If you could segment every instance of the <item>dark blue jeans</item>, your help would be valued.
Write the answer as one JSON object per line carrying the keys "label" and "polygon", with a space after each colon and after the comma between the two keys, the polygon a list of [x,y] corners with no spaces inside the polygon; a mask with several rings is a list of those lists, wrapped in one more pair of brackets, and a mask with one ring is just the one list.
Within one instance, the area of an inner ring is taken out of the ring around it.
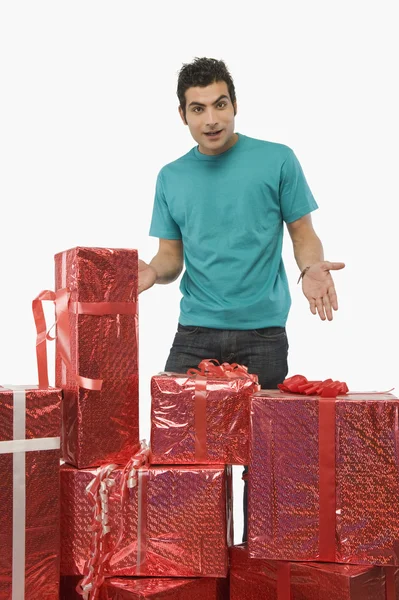
{"label": "dark blue jeans", "polygon": [[[165,367],[165,371],[170,371],[184,373],[190,368],[196,368],[203,359],[215,358],[220,362],[238,363],[247,366],[250,373],[258,374],[260,386],[264,389],[273,389],[284,380],[288,372],[287,358],[288,354],[288,342],[285,328],[279,327],[272,327],[253,330],[229,330],[217,329],[194,326],[183,326],[179,324]],[[247,541],[247,483],[245,479],[244,484],[244,524],[243,541]],[[243,473],[247,472],[246,466]]]}

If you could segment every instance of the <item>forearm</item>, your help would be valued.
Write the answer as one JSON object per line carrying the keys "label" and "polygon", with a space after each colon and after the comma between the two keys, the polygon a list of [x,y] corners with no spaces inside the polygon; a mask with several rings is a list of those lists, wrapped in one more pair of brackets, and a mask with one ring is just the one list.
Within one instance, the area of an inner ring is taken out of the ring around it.
{"label": "forearm", "polygon": [[314,232],[312,235],[308,235],[301,239],[295,240],[293,244],[294,254],[296,261],[301,272],[304,268],[313,264],[324,260],[324,256],[323,247],[321,242],[317,235]]}
{"label": "forearm", "polygon": [[159,253],[151,260],[150,264],[156,272],[157,278],[155,283],[160,284],[167,284],[172,282],[177,279],[181,272],[183,267],[183,260],[171,254],[165,253]]}

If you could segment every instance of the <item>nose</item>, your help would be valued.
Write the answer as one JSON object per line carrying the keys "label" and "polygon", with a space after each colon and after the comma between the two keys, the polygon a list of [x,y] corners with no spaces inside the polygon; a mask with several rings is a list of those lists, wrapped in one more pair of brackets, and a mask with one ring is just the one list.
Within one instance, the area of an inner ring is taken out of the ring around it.
{"label": "nose", "polygon": [[209,107],[207,111],[205,116],[206,118],[206,126],[212,128],[213,128],[218,124],[217,120],[217,116],[213,107]]}

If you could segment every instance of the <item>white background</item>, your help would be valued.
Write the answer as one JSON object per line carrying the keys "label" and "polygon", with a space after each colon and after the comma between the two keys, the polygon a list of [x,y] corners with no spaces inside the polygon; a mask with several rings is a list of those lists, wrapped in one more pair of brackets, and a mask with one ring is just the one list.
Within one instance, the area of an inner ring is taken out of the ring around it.
{"label": "white background", "polygon": [[[35,383],[35,334],[30,305],[39,290],[53,288],[53,254],[77,245],[138,248],[141,258],[149,261],[157,250],[157,240],[148,237],[156,175],[163,165],[186,153],[195,143],[178,115],[176,89],[178,69],[198,55],[224,59],[235,80],[238,104],[236,132],[289,145],[297,154],[320,209],[313,214],[314,226],[324,245],[326,260],[347,262],[346,269],[335,274],[340,307],[331,324],[311,315],[297,282],[298,273],[289,238],[285,238],[284,254],[293,300],[288,326],[290,375],[301,373],[310,378],[332,378],[346,381],[352,390],[384,390],[398,385],[397,237],[398,171],[398,61],[397,22],[393,16],[394,2],[335,1],[223,2],[153,1],[149,2],[86,0],[20,2],[15,0],[0,7],[0,120],[0,246],[1,252],[0,383]],[[180,295],[177,282],[167,286],[157,286],[140,296],[140,351],[141,437],[149,437],[149,382],[151,375],[163,369],[175,331],[179,309]],[[240,469],[235,469],[235,504],[236,541],[241,535]]]}

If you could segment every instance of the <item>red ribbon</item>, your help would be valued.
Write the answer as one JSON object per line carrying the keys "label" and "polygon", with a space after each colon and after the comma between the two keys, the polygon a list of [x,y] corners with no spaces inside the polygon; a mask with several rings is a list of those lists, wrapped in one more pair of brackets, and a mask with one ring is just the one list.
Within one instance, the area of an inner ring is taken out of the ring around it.
{"label": "red ribbon", "polygon": [[335,481],[336,470],[335,424],[336,415],[335,408],[335,398],[320,398],[319,401],[319,559],[328,562],[335,562],[335,554],[336,542],[335,538],[336,516],[336,479]]}
{"label": "red ribbon", "polygon": [[198,376],[195,382],[195,454],[196,460],[201,463],[207,460],[207,444],[206,431],[207,427],[206,418],[207,392],[206,388],[207,384],[206,377]]}
{"label": "red ribbon", "polygon": [[[65,288],[55,292],[48,290],[43,291],[32,301],[32,308],[37,332],[36,349],[39,383],[40,388],[49,388],[46,341],[54,339],[47,332],[43,306],[43,301],[52,301],[55,305],[57,334],[56,332],[58,348],[63,361],[70,371],[74,371],[71,361],[71,350],[69,316],[69,311],[78,314],[83,314],[101,316],[109,314],[130,314],[136,316],[136,336],[137,334],[137,304],[133,302],[95,302],[89,303],[71,302],[69,289]],[[101,390],[103,380],[87,378],[76,374],[74,376],[79,386],[89,390]]]}
{"label": "red ribbon", "polygon": [[334,398],[337,396],[346,394],[349,390],[345,382],[335,381],[331,379],[314,381],[308,381],[303,375],[295,375],[286,379],[281,384],[277,384],[279,389],[284,392],[307,395],[318,395],[322,397]]}
{"label": "red ribbon", "polygon": [[197,369],[193,368],[188,369],[187,374],[190,376],[196,376],[195,389],[195,456],[197,461],[201,463],[207,460],[207,440],[206,433],[207,429],[206,416],[207,392],[206,388],[207,384],[207,377],[237,379],[244,378],[253,382],[253,392],[259,391],[260,387],[257,375],[248,373],[248,367],[235,363],[224,363],[220,364],[216,359],[206,359],[200,362]]}
{"label": "red ribbon", "polygon": [[149,474],[148,465],[139,470],[138,475],[138,515],[137,548],[137,552],[136,575],[142,575],[142,568],[146,560],[148,535],[147,534],[147,515],[148,483],[148,476]]}
{"label": "red ribbon", "polygon": [[277,567],[277,600],[291,600],[291,576],[290,578],[291,571],[289,562],[278,562]]}
{"label": "red ribbon", "polygon": [[255,384],[258,384],[258,375],[248,373],[248,369],[246,366],[235,363],[228,363],[226,362],[221,364],[215,359],[204,359],[199,364],[197,369],[193,368],[188,369],[187,374],[191,376],[194,375],[211,376],[217,378],[223,378],[227,377],[233,379],[241,378],[243,377],[250,380]]}
{"label": "red ribbon", "polygon": [[396,594],[395,575],[397,567],[384,567],[385,577],[385,582],[386,600],[396,600]]}

